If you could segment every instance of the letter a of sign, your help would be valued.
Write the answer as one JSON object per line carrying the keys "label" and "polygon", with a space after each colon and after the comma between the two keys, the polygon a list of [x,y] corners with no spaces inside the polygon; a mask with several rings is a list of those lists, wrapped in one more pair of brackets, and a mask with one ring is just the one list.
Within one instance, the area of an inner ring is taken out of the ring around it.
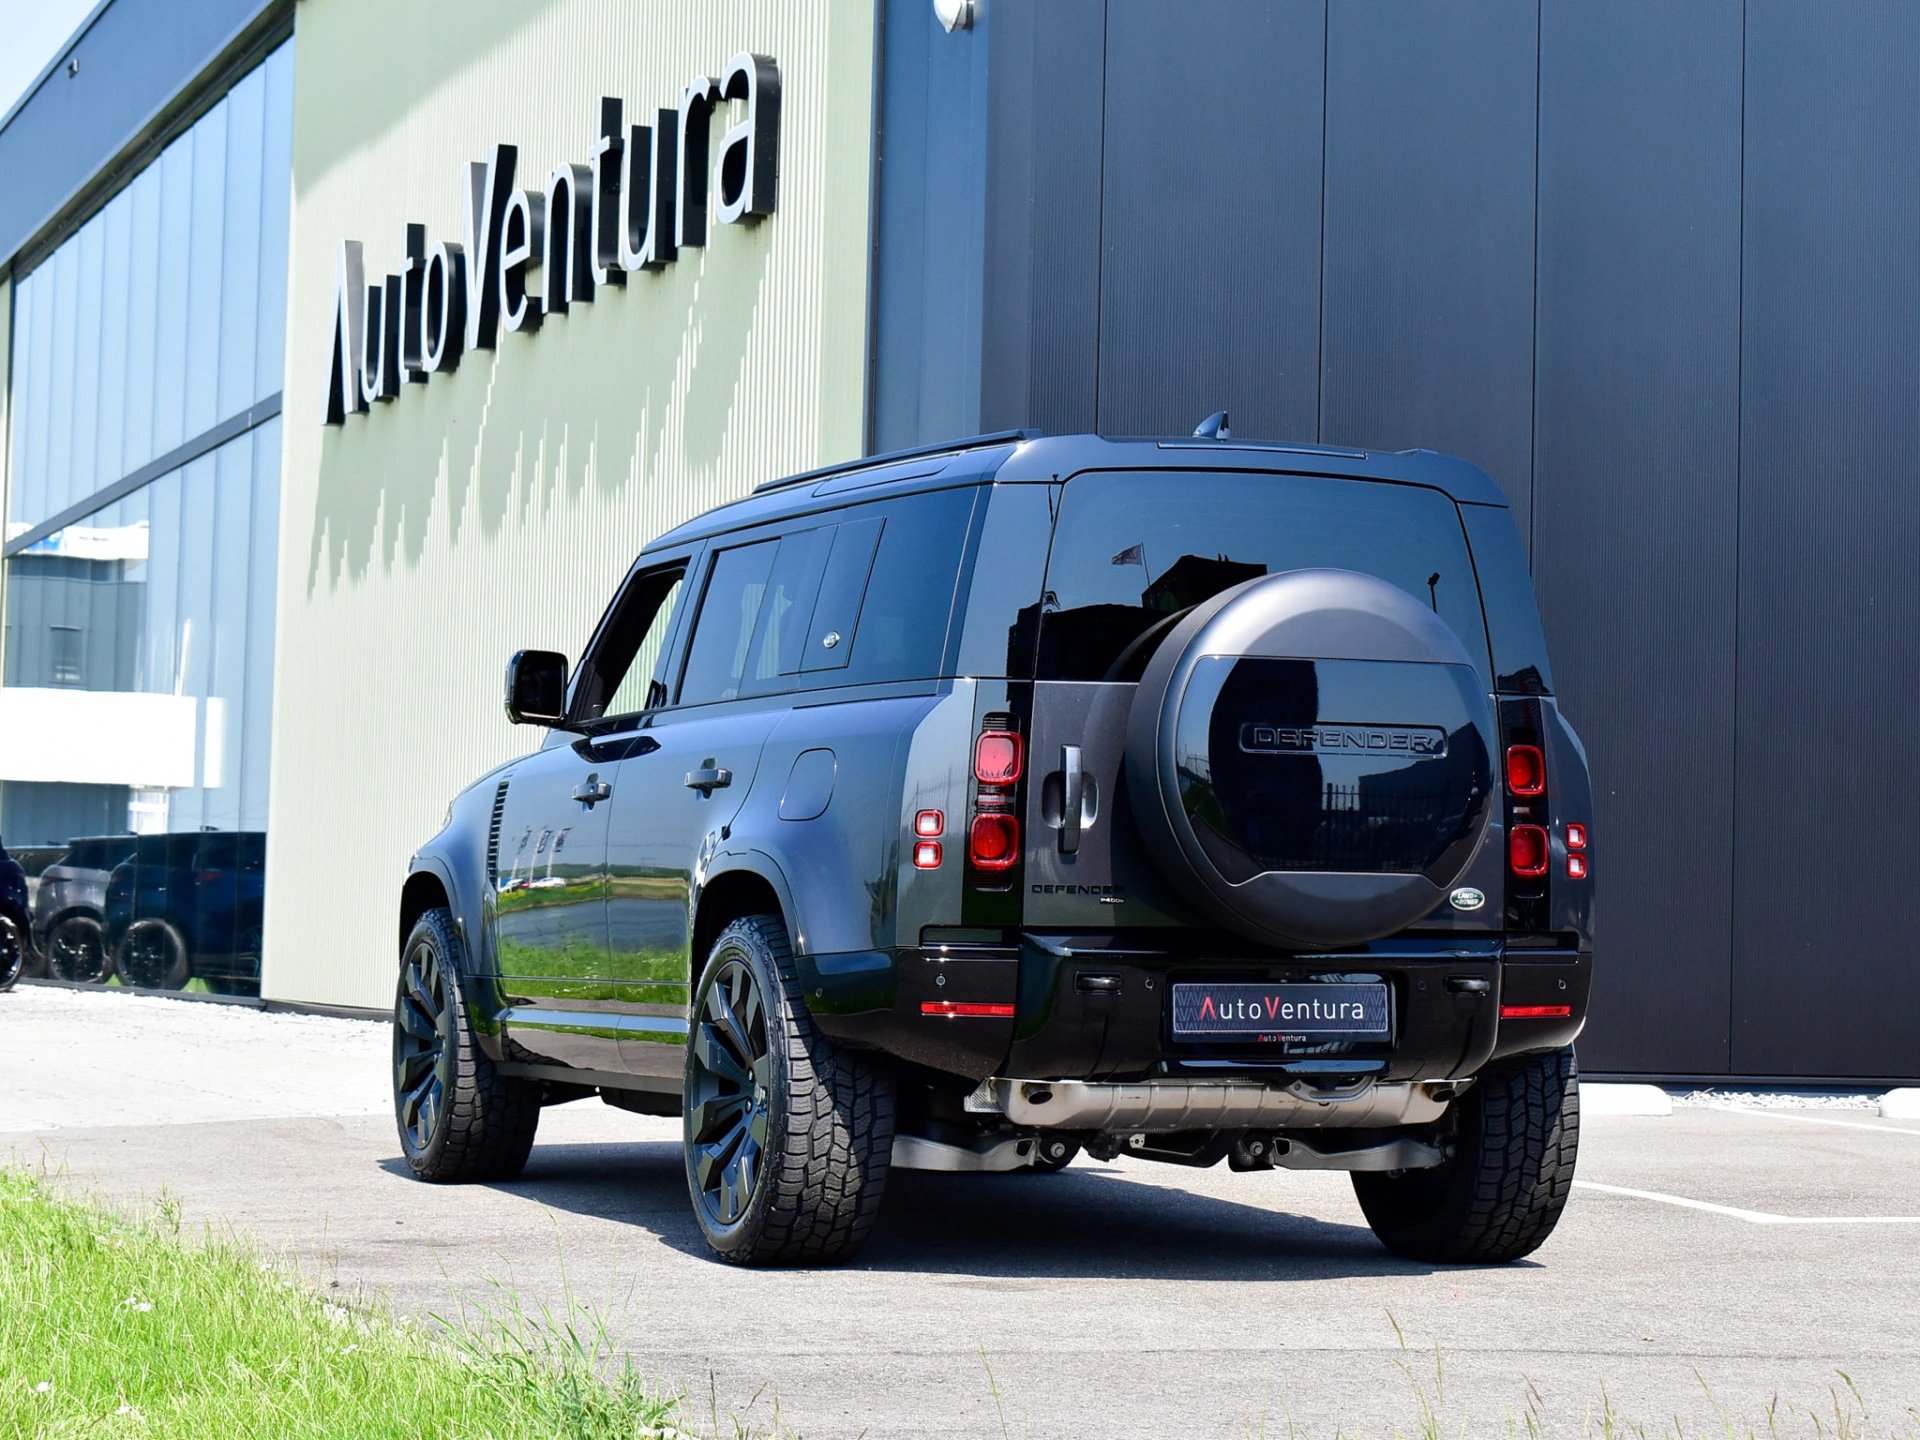
{"label": "letter a of sign", "polygon": [[348,240],[341,242],[336,267],[333,332],[324,423],[340,426],[348,413],[365,413],[367,406],[361,391],[360,362],[363,351],[363,312],[365,296],[361,242]]}

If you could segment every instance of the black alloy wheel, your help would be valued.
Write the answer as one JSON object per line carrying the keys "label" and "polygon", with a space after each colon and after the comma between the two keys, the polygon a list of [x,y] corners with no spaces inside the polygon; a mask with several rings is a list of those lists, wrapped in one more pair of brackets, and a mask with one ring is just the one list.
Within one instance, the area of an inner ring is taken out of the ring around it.
{"label": "black alloy wheel", "polygon": [[12,989],[25,967],[28,955],[28,947],[25,931],[11,916],[0,914],[0,993]]}
{"label": "black alloy wheel", "polygon": [[51,978],[79,984],[102,984],[112,972],[101,921],[91,915],[71,915],[56,924],[46,937],[46,958],[47,972]]}
{"label": "black alloy wheel", "polygon": [[416,937],[403,966],[395,1012],[393,1063],[397,1120],[404,1139],[421,1152],[428,1148],[445,1105],[450,1076],[451,1015],[442,965],[434,946],[425,937]]}
{"label": "black alloy wheel", "polygon": [[697,1198],[711,1223],[723,1229],[737,1225],[746,1213],[765,1155],[768,1133],[770,1057],[767,1030],[767,1006],[757,978],[741,959],[728,958],[702,998],[690,1049],[687,1133],[689,1160]]}
{"label": "black alloy wheel", "polygon": [[402,947],[394,1010],[392,1065],[396,1125],[405,1161],[416,1178],[439,1184],[505,1180],[518,1175],[526,1164],[536,1132],[543,1095],[539,1083],[503,1075],[476,1035],[471,998],[482,981],[464,970],[465,944],[448,910],[442,906],[421,915]]}
{"label": "black alloy wheel", "polygon": [[184,987],[191,975],[189,947],[180,931],[168,921],[144,918],[133,923],[122,938],[116,951],[115,966],[123,984],[147,989],[178,990]]}

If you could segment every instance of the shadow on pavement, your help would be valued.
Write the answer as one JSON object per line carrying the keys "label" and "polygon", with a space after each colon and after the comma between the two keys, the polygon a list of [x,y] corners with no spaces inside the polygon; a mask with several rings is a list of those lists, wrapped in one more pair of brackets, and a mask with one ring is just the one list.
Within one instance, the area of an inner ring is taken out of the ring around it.
{"label": "shadow on pavement", "polygon": [[[1083,1158],[1061,1174],[957,1175],[895,1170],[889,1181],[885,1209],[872,1238],[847,1268],[875,1272],[959,1273],[985,1278],[1133,1278],[1265,1282],[1429,1273],[1434,1267],[1390,1257],[1361,1222],[1336,1224],[1160,1185],[1132,1183],[1117,1170]],[[488,1187],[572,1213],[639,1226],[684,1254],[705,1260],[711,1255],[690,1211],[679,1145],[669,1141],[537,1145],[521,1179]],[[379,1162],[387,1171],[405,1175],[405,1162],[396,1157]]]}

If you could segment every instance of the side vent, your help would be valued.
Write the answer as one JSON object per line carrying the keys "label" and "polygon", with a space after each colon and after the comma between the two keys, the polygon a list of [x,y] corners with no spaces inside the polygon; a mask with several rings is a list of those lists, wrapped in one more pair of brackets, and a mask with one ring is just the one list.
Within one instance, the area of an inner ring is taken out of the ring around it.
{"label": "side vent", "polygon": [[486,879],[490,889],[495,886],[497,879],[497,863],[502,822],[509,784],[507,779],[498,784],[491,812],[485,858]]}

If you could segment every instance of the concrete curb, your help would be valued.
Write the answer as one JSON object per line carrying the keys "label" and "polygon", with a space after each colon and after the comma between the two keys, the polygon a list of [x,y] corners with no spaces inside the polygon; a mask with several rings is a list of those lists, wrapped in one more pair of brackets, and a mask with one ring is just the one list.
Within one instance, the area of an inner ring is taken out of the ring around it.
{"label": "concrete curb", "polygon": [[1883,1118],[1906,1120],[1920,1120],[1920,1087],[1906,1087],[1893,1089],[1882,1096],[1879,1106],[1879,1113]]}
{"label": "concrete curb", "polygon": [[1618,1083],[1583,1083],[1580,1088],[1582,1113],[1587,1115],[1666,1117],[1673,1113],[1673,1103],[1669,1095],[1660,1087],[1650,1084]]}

